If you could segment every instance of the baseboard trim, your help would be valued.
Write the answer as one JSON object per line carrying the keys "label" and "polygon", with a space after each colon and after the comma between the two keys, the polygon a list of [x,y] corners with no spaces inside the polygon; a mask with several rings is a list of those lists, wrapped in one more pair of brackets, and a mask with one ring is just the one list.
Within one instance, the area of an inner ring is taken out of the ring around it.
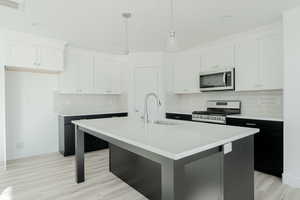
{"label": "baseboard trim", "polygon": [[293,175],[290,173],[284,172],[282,178],[283,183],[296,188],[300,188],[300,177],[297,177]]}

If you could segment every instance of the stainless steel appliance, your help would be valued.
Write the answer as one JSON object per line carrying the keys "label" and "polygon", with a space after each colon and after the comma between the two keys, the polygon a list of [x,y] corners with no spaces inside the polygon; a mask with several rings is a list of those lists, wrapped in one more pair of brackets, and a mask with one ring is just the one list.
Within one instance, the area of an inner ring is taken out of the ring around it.
{"label": "stainless steel appliance", "polygon": [[231,67],[227,68],[224,68],[213,71],[203,72],[200,73],[200,91],[206,92],[209,91],[215,91],[234,90],[235,88],[235,69]]}
{"label": "stainless steel appliance", "polygon": [[207,122],[221,124],[226,124],[226,116],[229,115],[236,114],[240,114],[241,112],[241,101],[232,101],[218,100],[214,100],[212,101],[208,101],[207,104],[207,110],[205,111],[194,111],[192,114],[192,120],[194,121]]}

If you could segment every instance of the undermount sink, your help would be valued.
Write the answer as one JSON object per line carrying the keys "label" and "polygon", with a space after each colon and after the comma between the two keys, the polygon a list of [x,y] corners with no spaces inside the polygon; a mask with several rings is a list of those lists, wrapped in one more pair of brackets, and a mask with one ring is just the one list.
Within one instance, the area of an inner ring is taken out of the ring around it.
{"label": "undermount sink", "polygon": [[180,125],[180,123],[170,121],[162,120],[157,120],[159,121],[155,121],[154,124],[163,125]]}

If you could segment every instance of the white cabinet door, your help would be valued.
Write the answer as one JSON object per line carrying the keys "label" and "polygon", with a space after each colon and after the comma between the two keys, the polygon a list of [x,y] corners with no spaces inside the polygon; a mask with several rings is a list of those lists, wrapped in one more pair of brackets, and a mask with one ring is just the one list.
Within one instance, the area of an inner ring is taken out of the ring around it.
{"label": "white cabinet door", "polygon": [[259,43],[257,39],[255,38],[251,38],[253,39],[249,39],[239,42],[236,47],[236,91],[240,91],[257,90],[261,88],[263,86],[260,84],[259,63]]}
{"label": "white cabinet door", "polygon": [[261,85],[262,83],[264,89],[266,90],[281,89],[283,88],[283,41],[281,36],[279,35],[270,35],[270,36],[259,39],[260,43],[260,67]]}
{"label": "white cabinet door", "polygon": [[7,46],[6,66],[14,67],[27,68],[36,68],[38,65],[38,48],[35,46],[31,44],[19,42],[9,42],[8,41]]}
{"label": "white cabinet door", "polygon": [[60,91],[63,93],[74,93],[78,92],[79,88],[79,66],[77,63],[78,54],[73,52],[67,52],[66,55],[66,63],[64,72],[60,74],[60,78],[59,76],[60,82]]}
{"label": "white cabinet door", "polygon": [[61,92],[66,93],[89,93],[93,92],[93,56],[87,52],[81,51],[68,51],[66,55],[66,65],[65,70],[60,76],[60,88]]}
{"label": "white cabinet door", "polygon": [[117,94],[121,92],[121,67],[122,67],[121,63],[111,58],[104,57],[103,55],[96,55],[94,59],[94,71],[95,69],[94,78],[94,88],[96,93],[111,94]]}
{"label": "white cabinet door", "polygon": [[63,71],[64,65],[64,50],[63,48],[59,48],[42,46],[39,49],[39,68],[41,69],[53,71]]}
{"label": "white cabinet door", "polygon": [[223,67],[233,67],[235,66],[234,57],[235,49],[234,45],[215,45],[217,46],[212,46],[204,48],[201,55],[202,61],[201,71],[209,71],[217,69]]}
{"label": "white cabinet door", "polygon": [[116,94],[121,93],[121,71],[123,66],[121,62],[115,61],[114,62],[114,63],[111,69],[111,89],[112,93]]}
{"label": "white cabinet door", "polygon": [[101,56],[97,55],[94,58],[94,91],[97,93],[103,93],[103,94],[111,92],[110,77],[110,69],[112,66],[108,59],[104,58],[100,55]]}
{"label": "white cabinet door", "polygon": [[199,76],[201,63],[200,60],[200,55],[195,54],[183,53],[179,53],[179,54],[175,56],[174,62],[174,66],[173,87],[174,93],[193,93],[200,92],[199,85]]}
{"label": "white cabinet door", "polygon": [[94,79],[93,55],[89,52],[80,52],[77,59],[77,65],[79,76],[78,80],[79,82],[79,91],[83,93],[93,93]]}
{"label": "white cabinet door", "polygon": [[236,69],[236,91],[266,90],[283,89],[283,50],[282,37],[279,35],[268,35],[263,37],[248,39],[238,43],[236,50],[236,60],[237,64]]}

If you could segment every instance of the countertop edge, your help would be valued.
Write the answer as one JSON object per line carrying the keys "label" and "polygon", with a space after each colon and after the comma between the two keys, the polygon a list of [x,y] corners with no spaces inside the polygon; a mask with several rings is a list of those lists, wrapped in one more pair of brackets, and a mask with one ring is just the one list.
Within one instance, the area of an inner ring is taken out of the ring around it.
{"label": "countertop edge", "polygon": [[57,113],[58,116],[67,117],[82,116],[90,116],[95,115],[110,114],[115,114],[124,113],[128,113],[128,111],[110,111],[112,112],[108,111],[110,112],[103,112],[87,113],[77,113],[77,114],[75,113],[71,114],[61,113]]}
{"label": "countertop edge", "polygon": [[[256,116],[249,116],[241,114],[242,115],[238,114],[240,115],[227,115],[226,118],[230,118],[247,119],[257,120],[268,121],[275,121],[282,122],[285,120],[281,118],[272,117]],[[191,113],[187,113],[173,112],[166,112],[166,114],[171,114],[184,115],[188,115],[192,116],[192,114]]]}
{"label": "countertop edge", "polygon": [[192,155],[203,152],[210,149],[220,146],[248,137],[252,135],[254,135],[259,132],[259,129],[253,128],[248,128],[248,130],[243,134],[238,135],[240,136],[235,136],[231,138],[224,140],[219,141],[214,143],[190,150],[182,153],[176,154],[170,153],[151,146],[142,144],[137,142],[134,142],[125,138],[121,137],[117,137],[112,134],[108,133],[109,132],[94,129],[81,124],[80,121],[82,120],[76,120],[71,122],[76,125],[84,128],[91,131],[100,133],[117,140],[124,142],[128,144],[133,145],[150,152],[158,154],[158,155],[166,157],[173,160],[179,160]]}

